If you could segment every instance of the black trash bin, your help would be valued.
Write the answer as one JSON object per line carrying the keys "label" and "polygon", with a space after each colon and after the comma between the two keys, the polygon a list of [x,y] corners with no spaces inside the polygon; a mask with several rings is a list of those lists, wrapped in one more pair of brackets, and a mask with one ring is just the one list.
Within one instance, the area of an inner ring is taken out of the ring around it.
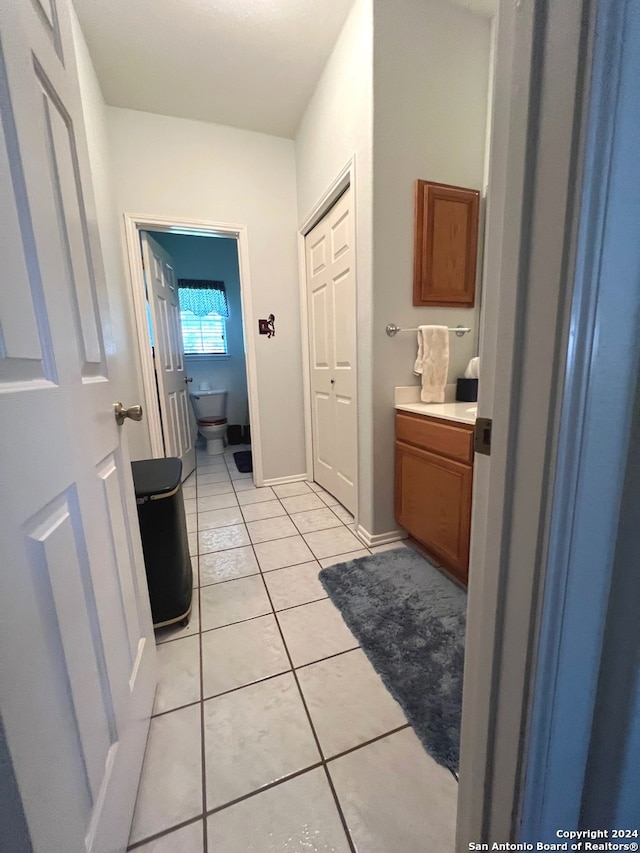
{"label": "black trash bin", "polygon": [[154,629],[180,622],[186,625],[190,619],[193,577],[188,543],[184,505],[181,482],[182,462],[177,458],[164,458],[132,462],[133,476]]}

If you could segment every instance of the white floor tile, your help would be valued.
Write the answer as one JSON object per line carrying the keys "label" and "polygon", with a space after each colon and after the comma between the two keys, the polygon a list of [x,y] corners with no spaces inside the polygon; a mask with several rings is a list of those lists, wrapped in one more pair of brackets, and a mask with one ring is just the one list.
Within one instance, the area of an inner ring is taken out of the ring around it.
{"label": "white floor tile", "polygon": [[136,849],[136,853],[203,853],[203,821],[200,820],[187,826],[163,836],[156,840],[143,845]]}
{"label": "white floor tile", "polygon": [[200,591],[201,601],[201,612],[202,630],[205,631],[272,612],[268,597],[261,576],[257,575],[203,587]]}
{"label": "white floor tile", "polygon": [[209,817],[208,822],[208,841],[210,849],[227,853],[246,853],[252,851],[263,853],[300,853],[304,851],[323,853],[348,853],[349,846],[323,769],[317,768],[259,794]]}
{"label": "white floor tile", "polygon": [[284,498],[281,499],[286,511],[292,514],[295,513],[322,509],[324,505],[318,496],[309,491],[307,494]]}
{"label": "white floor tile", "polygon": [[342,522],[337,517],[329,507],[322,507],[324,508],[304,512],[296,513],[291,516],[293,522],[301,533],[307,533],[341,526]]}
{"label": "white floor tile", "polygon": [[190,556],[192,568],[193,586],[194,589],[200,586],[199,577],[199,560],[197,554],[196,556]]}
{"label": "white floor tile", "polygon": [[297,672],[308,709],[325,757],[329,758],[406,724],[407,720],[400,706],[387,690],[361,649],[356,650],[304,667]]}
{"label": "white floor tile", "polygon": [[275,500],[252,504],[241,507],[245,522],[249,522],[285,516],[286,512],[279,500]]}
{"label": "white floor tile", "polygon": [[151,719],[150,728],[129,843],[139,841],[202,813],[202,768],[200,722],[200,705],[194,705]]}
{"label": "white floor tile", "polygon": [[318,560],[322,568],[326,568],[337,564],[347,562],[361,557],[370,556],[370,551],[363,547],[362,549],[344,554],[339,555],[327,558],[323,558]]}
{"label": "white floor tile", "polygon": [[247,576],[259,573],[259,568],[252,546],[247,546],[239,548],[207,554],[200,556],[200,585],[205,586],[215,583]]}
{"label": "white floor tile", "polygon": [[238,507],[237,499],[234,492],[230,492],[216,495],[204,496],[199,496],[197,500],[197,512],[200,513],[221,509],[234,507]]}
{"label": "white floor tile", "polygon": [[225,494],[235,495],[234,490],[230,480],[226,481],[213,483],[201,483],[199,480],[197,494],[199,498]]}
{"label": "white floor tile", "polygon": [[200,700],[200,644],[199,637],[195,635],[168,643],[160,644],[157,648],[157,653],[159,669],[159,677],[153,713],[159,714]]}
{"label": "white floor tile", "polygon": [[273,487],[274,491],[279,498],[285,498],[300,495],[305,495],[309,494],[311,490],[308,483],[304,481],[299,482],[289,483]]}
{"label": "white floor tile", "polygon": [[274,615],[266,616],[205,632],[202,636],[204,699],[290,670],[290,665]]}
{"label": "white floor tile", "polygon": [[331,510],[342,522],[346,524],[350,524],[354,523],[354,517],[347,509],[340,505],[336,505],[331,508]]}
{"label": "white floor tile", "polygon": [[320,758],[293,675],[286,674],[207,701],[204,705],[207,791],[207,808],[211,809],[316,763]]}
{"label": "white floor tile", "polygon": [[236,480],[233,482],[233,486],[236,492],[247,491],[255,491],[256,489],[253,479],[244,479],[242,480]]}
{"label": "white floor tile", "polygon": [[278,617],[289,653],[296,667],[357,647],[358,643],[344,622],[338,610],[328,598],[320,601],[279,612]]}
{"label": "white floor tile", "polygon": [[197,484],[199,489],[201,485],[219,483],[226,483],[230,484],[231,482],[230,478],[226,470],[213,470],[203,469],[202,473],[198,472]]}
{"label": "white floor tile", "polygon": [[204,512],[198,512],[198,528],[200,532],[207,530],[223,528],[231,525],[243,523],[244,520],[241,512],[239,506],[235,505],[230,507],[222,509],[216,509]]}
{"label": "white floor tile", "polygon": [[239,472],[235,466],[229,465],[229,474],[233,482],[234,481],[247,480],[253,482],[253,472]]}
{"label": "white floor tile", "polygon": [[186,515],[197,512],[197,503],[195,495],[191,498],[184,498],[184,505]]}
{"label": "white floor tile", "polygon": [[309,533],[304,535],[304,539],[318,560],[336,555],[348,553],[358,549],[362,546],[362,542],[352,533],[346,527],[342,527]]}
{"label": "white floor tile", "polygon": [[300,535],[289,538],[256,544],[254,548],[261,569],[265,572],[289,566],[312,561],[314,556]]}
{"label": "white floor tile", "polygon": [[298,532],[294,524],[288,516],[284,516],[255,521],[247,523],[247,527],[251,540],[254,544],[294,536]]}
{"label": "white floor tile", "polygon": [[197,532],[188,532],[188,541],[189,553],[192,557],[198,554],[198,547]]}
{"label": "white floor tile", "polygon": [[213,529],[200,532],[198,538],[198,542],[199,552],[201,555],[240,547],[251,544],[244,524],[222,527],[217,530]]}
{"label": "white floor tile", "polygon": [[357,850],[369,853],[415,853],[419,851],[453,851],[455,847],[455,831],[457,800],[457,783],[450,772],[437,764],[424,750],[411,729],[405,729],[335,760],[328,765],[344,814]]}
{"label": "white floor tile", "polygon": [[199,610],[199,589],[193,589],[192,606],[189,623],[185,628],[177,624],[163,628],[157,629],[155,634],[156,644],[172,641],[199,633],[200,629]]}
{"label": "white floor tile", "polygon": [[197,533],[197,516],[194,512],[186,515],[186,529],[188,534]]}
{"label": "white floor tile", "polygon": [[270,487],[259,488],[249,489],[245,491],[238,491],[237,495],[240,506],[244,506],[265,501],[271,501],[275,499],[275,495],[273,491]]}
{"label": "white floor tile", "polygon": [[195,498],[197,493],[194,479],[193,485],[187,486],[183,486],[183,497],[185,500],[188,499]]}
{"label": "white floor tile", "polygon": [[335,506],[339,505],[339,501],[333,496],[323,490],[322,492],[317,492],[317,494],[324,503],[328,506]]}
{"label": "white floor tile", "polygon": [[278,610],[303,604],[328,597],[318,578],[320,567],[317,561],[302,564],[265,573],[264,578],[275,609]]}

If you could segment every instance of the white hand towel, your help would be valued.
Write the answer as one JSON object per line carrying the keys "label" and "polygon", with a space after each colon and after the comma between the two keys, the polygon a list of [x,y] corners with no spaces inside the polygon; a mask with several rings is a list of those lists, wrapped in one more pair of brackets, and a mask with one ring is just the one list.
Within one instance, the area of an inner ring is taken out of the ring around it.
{"label": "white hand towel", "polygon": [[418,330],[418,352],[413,372],[422,376],[421,400],[425,402],[440,403],[444,402],[444,395],[448,372],[449,358],[449,337],[448,328],[444,326],[420,326]]}

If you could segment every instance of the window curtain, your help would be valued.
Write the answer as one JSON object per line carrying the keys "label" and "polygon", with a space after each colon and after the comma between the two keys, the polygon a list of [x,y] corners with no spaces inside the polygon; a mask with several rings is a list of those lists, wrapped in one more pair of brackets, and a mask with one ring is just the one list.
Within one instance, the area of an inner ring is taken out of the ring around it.
{"label": "window curtain", "polygon": [[201,317],[211,314],[216,314],[223,317],[229,317],[225,286],[223,282],[207,280],[178,279],[178,292],[181,311],[190,311],[195,315]]}

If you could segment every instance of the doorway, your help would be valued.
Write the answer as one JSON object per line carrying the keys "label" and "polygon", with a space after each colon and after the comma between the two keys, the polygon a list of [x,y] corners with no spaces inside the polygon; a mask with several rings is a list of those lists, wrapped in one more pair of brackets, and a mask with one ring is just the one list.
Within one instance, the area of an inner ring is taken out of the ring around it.
{"label": "doorway", "polygon": [[[241,226],[125,216],[133,299],[152,452],[152,456],[178,455],[183,458],[184,479],[194,470],[196,443],[206,454],[206,440],[199,435],[190,396],[197,392],[226,391],[226,441],[240,444],[251,435],[251,451],[254,483],[262,483],[262,465],[255,364],[254,342],[251,333],[251,297],[245,228]],[[154,287],[154,268],[163,264],[167,278],[175,278],[174,299],[158,302]],[[182,365],[182,370],[164,368]],[[161,359],[160,350],[169,354]]]}

